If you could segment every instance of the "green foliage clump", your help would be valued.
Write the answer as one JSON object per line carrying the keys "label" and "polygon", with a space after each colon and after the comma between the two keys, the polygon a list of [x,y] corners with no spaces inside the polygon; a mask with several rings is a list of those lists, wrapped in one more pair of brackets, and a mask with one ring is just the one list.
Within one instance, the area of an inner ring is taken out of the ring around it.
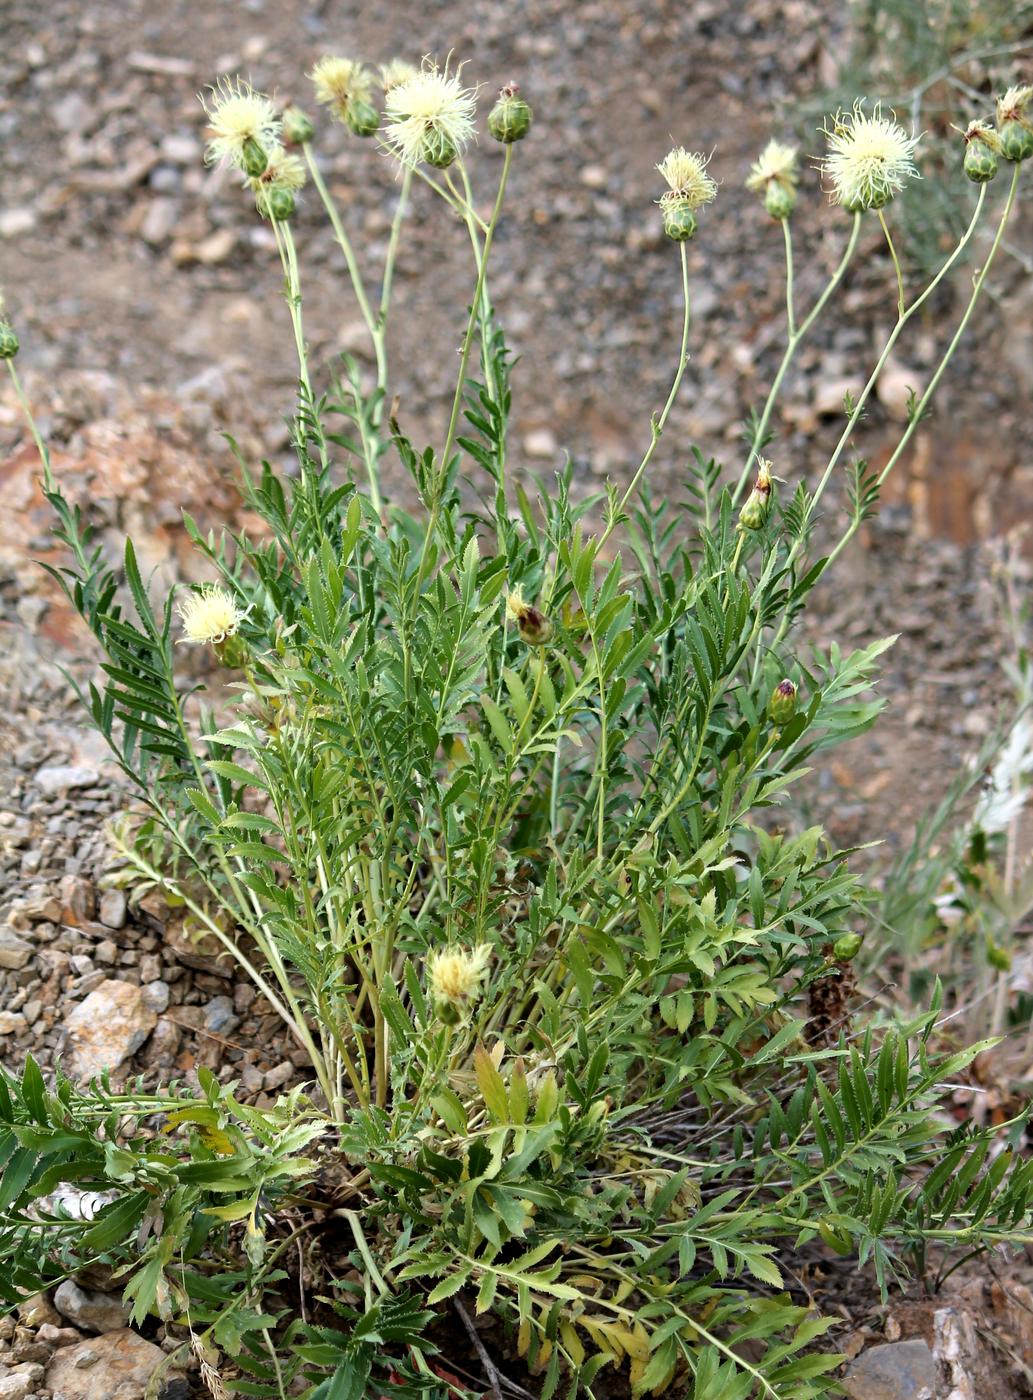
{"label": "green foliage clump", "polygon": [[[691,299],[684,238],[677,237],[684,304],[680,355],[670,394],[627,489],[577,500],[569,464],[550,483],[513,480],[507,457],[511,365],[489,295],[488,264],[515,144],[508,140],[492,219],[477,215],[461,156],[471,106],[454,77],[429,68],[392,86],[395,140],[406,162],[437,132],[454,146],[459,183],[407,165],[376,311],[303,129],[303,153],[337,233],[376,352],[374,385],[345,357],[317,394],[306,354],[300,277],[289,219],[273,219],[300,361],[292,476],[240,461],[243,499],[261,528],[190,533],[214,580],[179,600],[184,641],[211,648],[236,679],[218,716],[178,680],[175,600],[153,601],[130,541],[117,574],[44,460],[44,484],[69,561],[53,572],[103,648],[102,679],[79,693],[149,817],[118,838],[128,877],[162,890],[237,961],[312,1060],[312,1083],[259,1112],[209,1074],[158,1093],[45,1083],[36,1064],[0,1080],[0,1293],[9,1303],[93,1261],[124,1279],[136,1321],[154,1313],[179,1327],[215,1393],[336,1400],[371,1394],[445,1396],[447,1318],[489,1313],[543,1396],[592,1394],[602,1368],[623,1369],[633,1393],[805,1400],[827,1394],[838,1358],[820,1345],[829,1325],[793,1295],[787,1263],[804,1248],[857,1256],[885,1291],[948,1244],[976,1251],[1028,1237],[1033,1167],[976,1124],[950,1128],[938,1105],[983,1045],[955,1046],[939,1028],[939,993],[919,1015],[882,1028],[849,1017],[849,974],[870,897],[821,829],[793,824],[792,794],[818,755],[867,731],[882,707],[872,691],[887,638],[848,653],[798,640],[797,622],[828,566],[877,503],[880,477],[855,462],[843,535],[827,555],[813,550],[814,514],[890,349],[914,310],[898,282],[898,323],[815,489],[760,458],[787,363],[848,269],[866,208],[882,209],[910,176],[912,141],[858,107],[835,128],[840,175],[849,183],[864,142],[897,143],[878,201],[856,199],[843,259],[812,311],[796,324],[786,214],[788,349],[732,489],[718,464],[686,449],[685,500],[658,499],[648,479],[686,365]],[[390,414],[384,335],[394,256],[416,173],[467,222],[477,273],[445,444],[421,447]],[[274,140],[273,107],[237,83],[209,115],[224,152]],[[701,159],[679,149],[666,162],[669,195],[714,198]],[[267,170],[298,188],[301,159],[262,143]],[[892,460],[905,448],[978,297],[983,278]],[[389,453],[406,469],[409,493],[385,502],[379,475]],[[356,66],[327,59],[319,70],[339,105]],[[312,1279],[301,1316],[295,1251]],[[414,130],[415,93],[439,114]],[[1018,165],[999,217],[997,242],[1013,207]],[[981,187],[969,234],[987,204]]]}

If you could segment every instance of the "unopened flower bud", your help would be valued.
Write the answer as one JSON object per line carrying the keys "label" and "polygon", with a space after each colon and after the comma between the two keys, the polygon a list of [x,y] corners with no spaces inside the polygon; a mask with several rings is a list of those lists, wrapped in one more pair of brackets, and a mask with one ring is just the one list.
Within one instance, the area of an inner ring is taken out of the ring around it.
{"label": "unopened flower bud", "polygon": [[289,145],[301,145],[311,141],[314,134],[314,127],[313,123],[307,114],[297,106],[291,105],[285,109],[282,115],[282,134],[285,143]]}
{"label": "unopened flower bud", "polygon": [[8,322],[0,320],[0,359],[6,360],[13,359],[19,351],[19,340],[14,330]]}
{"label": "unopened flower bud", "polygon": [[353,98],[348,105],[345,117],[345,121],[350,130],[356,135],[362,137],[372,136],[377,130],[380,124],[380,115],[376,108],[369,102],[360,98]]}
{"label": "unopened flower bud", "polygon": [[663,210],[664,231],[667,236],[677,242],[687,241],[695,235],[699,224],[696,215],[689,201],[681,200],[667,205]]}
{"label": "unopened flower bud", "polygon": [[265,172],[268,162],[268,155],[264,146],[255,137],[248,137],[243,143],[241,150],[241,158],[244,171],[250,178],[258,178]]}
{"label": "unopened flower bud", "polygon": [[798,691],[796,686],[792,680],[787,678],[779,682],[772,692],[768,705],[768,717],[771,723],[781,728],[792,720],[796,712]]}
{"label": "unopened flower bud", "polygon": [[965,175],[975,183],[985,183],[993,179],[998,170],[998,157],[994,151],[980,142],[973,142],[966,146],[963,165]]}
{"label": "unopened flower bud", "polygon": [[1033,155],[1033,123],[1030,119],[1030,106],[1033,101],[1033,85],[1023,85],[1010,88],[997,99],[997,121],[1002,153],[1009,162],[1020,163]]}
{"label": "unopened flower bud", "polygon": [[770,469],[772,464],[765,459],[759,459],[758,474],[755,485],[740,512],[739,527],[743,529],[758,530],[762,527],[767,517],[770,507],[772,480]]}
{"label": "unopened flower bud", "polygon": [[1008,951],[993,940],[989,940],[987,946],[987,959],[991,967],[997,971],[1004,972],[1010,971],[1012,966],[1012,960]]}
{"label": "unopened flower bud", "polygon": [[862,937],[855,933],[848,933],[840,936],[833,944],[833,954],[838,961],[848,962],[854,958],[861,949],[863,942]]}
{"label": "unopened flower bud", "polygon": [[507,144],[523,139],[530,129],[532,118],[531,110],[527,102],[520,96],[518,86],[512,82],[500,90],[499,96],[488,117],[488,129],[494,140]]}
{"label": "unopened flower bud", "polygon": [[457,158],[458,148],[445,132],[434,127],[425,133],[420,158],[425,162],[435,168],[444,169],[450,166]]}
{"label": "unopened flower bud", "polygon": [[765,194],[765,207],[768,213],[772,218],[780,221],[789,218],[792,213],[796,203],[797,193],[795,188],[772,180],[768,185]]}
{"label": "unopened flower bud", "polygon": [[520,588],[508,595],[506,603],[507,614],[516,622],[521,639],[527,644],[533,646],[542,646],[548,642],[552,634],[552,626],[550,622],[540,610],[524,600]]}
{"label": "unopened flower bud", "polygon": [[249,648],[245,640],[238,634],[234,633],[225,637],[224,641],[213,643],[213,650],[220,664],[228,670],[238,670],[244,667],[249,657]]}
{"label": "unopened flower bud", "polygon": [[1015,163],[1021,163],[1033,155],[1033,128],[1024,121],[1016,119],[1004,122],[1000,129],[1001,150],[1006,160]]}
{"label": "unopened flower bud", "polygon": [[292,217],[296,209],[296,203],[294,195],[290,190],[274,187],[266,193],[264,202],[266,211],[269,218],[277,222],[284,222]]}

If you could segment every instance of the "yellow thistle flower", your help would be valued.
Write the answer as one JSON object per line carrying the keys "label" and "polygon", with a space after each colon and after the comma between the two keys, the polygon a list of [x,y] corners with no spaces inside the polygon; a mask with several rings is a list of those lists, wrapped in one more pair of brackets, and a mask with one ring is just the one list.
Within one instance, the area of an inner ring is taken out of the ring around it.
{"label": "yellow thistle flower", "polygon": [[278,141],[281,123],[273,103],[240,78],[231,79],[224,77],[207,94],[199,96],[212,133],[206,145],[205,158],[208,164],[225,161],[246,170],[250,151],[269,151]]}
{"label": "yellow thistle flower", "polygon": [[385,113],[388,119],[385,135],[400,163],[413,167],[424,161],[443,169],[460,154],[475,134],[473,119],[476,107],[476,89],[463,87],[458,71],[450,75],[447,68],[441,71],[435,63],[425,60],[423,68],[390,88],[385,95]]}
{"label": "yellow thistle flower", "polygon": [[670,188],[657,201],[665,210],[674,205],[683,205],[693,211],[712,201],[717,193],[717,185],[705,170],[709,157],[688,152],[683,146],[671,150],[656,168]]}
{"label": "yellow thistle flower", "polygon": [[228,591],[215,584],[204,584],[198,589],[190,593],[178,608],[184,631],[183,642],[200,645],[217,645],[235,635],[245,615],[239,610],[233,597]]}
{"label": "yellow thistle flower", "polygon": [[999,126],[1008,121],[1026,121],[1025,111],[1033,99],[1033,85],[1017,85],[1011,87],[997,99],[997,118]]}
{"label": "yellow thistle flower", "polygon": [[333,117],[338,121],[347,122],[349,110],[359,103],[370,104],[373,96],[374,80],[371,71],[359,61],[338,56],[326,55],[318,61],[309,76],[314,85],[316,101],[328,107]]}
{"label": "yellow thistle flower", "polygon": [[882,116],[880,104],[876,104],[870,115],[864,111],[862,102],[858,101],[850,112],[839,111],[824,128],[828,143],[828,152],[821,164],[822,173],[831,184],[830,198],[851,212],[883,208],[902,190],[909,179],[919,177],[913,156],[920,137],[910,136],[893,118]]}
{"label": "yellow thistle flower", "polygon": [[485,979],[492,950],[490,944],[481,944],[471,949],[451,947],[431,952],[426,961],[427,983],[433,999],[440,1006],[450,1007],[462,1013],[479,995]]}
{"label": "yellow thistle flower", "polygon": [[257,210],[264,218],[281,218],[281,210],[288,207],[293,212],[295,194],[304,186],[306,179],[306,165],[300,157],[287,153],[282,147],[276,146],[268,154],[268,163],[262,175],[248,182],[254,194]]}
{"label": "yellow thistle flower", "polygon": [[381,65],[379,70],[380,82],[385,94],[392,88],[417,76],[419,71],[414,65],[403,59],[394,58],[385,64]]}
{"label": "yellow thistle flower", "polygon": [[752,191],[764,192],[769,183],[774,182],[791,189],[795,188],[799,177],[797,157],[797,148],[785,145],[772,138],[752,166],[745,186]]}

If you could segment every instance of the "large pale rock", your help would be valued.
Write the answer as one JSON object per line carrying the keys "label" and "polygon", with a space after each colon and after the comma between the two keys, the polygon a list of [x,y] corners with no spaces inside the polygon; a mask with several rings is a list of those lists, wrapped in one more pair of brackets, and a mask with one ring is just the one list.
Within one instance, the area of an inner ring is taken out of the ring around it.
{"label": "large pale rock", "polygon": [[69,1014],[64,1023],[67,1069],[75,1078],[84,1079],[101,1073],[105,1068],[115,1070],[143,1044],[155,1026],[157,1017],[140,986],[113,978],[102,982]]}
{"label": "large pale rock", "polygon": [[54,1305],[62,1316],[81,1329],[97,1333],[109,1333],[125,1329],[129,1310],[119,1297],[104,1293],[94,1292],[83,1288],[73,1280],[67,1279],[60,1284],[54,1293]]}
{"label": "large pale rock", "polygon": [[122,1329],[63,1348],[55,1354],[46,1371],[45,1383],[55,1400],[143,1400],[149,1381],[165,1357],[161,1349],[129,1329]]}
{"label": "large pale rock", "polygon": [[7,926],[2,926],[0,930],[0,968],[18,970],[23,969],[34,953],[32,945],[22,939]]}
{"label": "large pale rock", "polygon": [[850,1400],[932,1400],[937,1395],[938,1368],[932,1352],[924,1340],[916,1339],[872,1347],[864,1351],[849,1366],[841,1383]]}

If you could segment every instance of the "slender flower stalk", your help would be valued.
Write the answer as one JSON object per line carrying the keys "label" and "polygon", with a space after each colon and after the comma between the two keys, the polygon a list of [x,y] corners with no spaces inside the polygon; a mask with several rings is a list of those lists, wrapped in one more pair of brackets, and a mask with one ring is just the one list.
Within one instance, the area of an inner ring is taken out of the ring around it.
{"label": "slender flower stalk", "polygon": [[[769,423],[785,376],[799,346],[824,309],[828,301],[840,284],[856,251],[861,227],[861,216],[858,212],[854,217],[850,236],[843,255],[833,274],[809,313],[797,328],[790,324],[787,344],[751,441],[747,457],[732,497],[733,505],[737,504],[749,480],[753,466],[766,441]],[[788,221],[784,221],[787,257],[787,310],[792,308],[792,247],[788,230]]]}

